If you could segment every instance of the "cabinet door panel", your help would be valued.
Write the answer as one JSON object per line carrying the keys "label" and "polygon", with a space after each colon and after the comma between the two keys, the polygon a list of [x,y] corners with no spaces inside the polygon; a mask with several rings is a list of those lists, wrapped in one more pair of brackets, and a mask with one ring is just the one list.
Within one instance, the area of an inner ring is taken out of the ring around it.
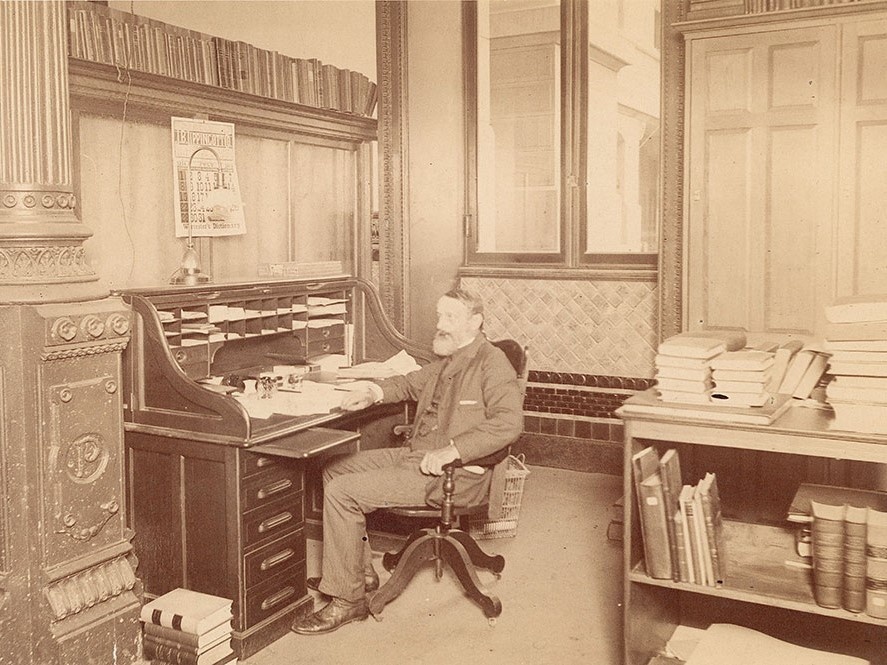
{"label": "cabinet door panel", "polygon": [[884,156],[887,151],[887,76],[887,19],[851,23],[845,27],[842,55],[841,163],[842,178],[839,216],[838,295],[887,292],[887,245],[884,241],[887,216],[887,187],[885,183]]}
{"label": "cabinet door panel", "polygon": [[835,98],[834,27],[826,27],[703,38],[691,41],[689,62],[687,236],[687,327],[691,329],[737,327],[752,331],[812,333],[818,325],[818,314],[828,291],[833,201]]}

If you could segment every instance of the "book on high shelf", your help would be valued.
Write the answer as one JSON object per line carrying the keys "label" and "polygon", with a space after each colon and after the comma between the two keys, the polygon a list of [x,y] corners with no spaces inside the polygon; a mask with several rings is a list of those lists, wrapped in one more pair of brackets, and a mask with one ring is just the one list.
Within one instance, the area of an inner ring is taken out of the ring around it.
{"label": "book on high shelf", "polygon": [[668,542],[671,559],[672,577],[673,581],[680,581],[686,577],[686,570],[682,575],[681,568],[686,566],[686,554],[682,564],[678,529],[683,527],[674,520],[680,515],[679,502],[679,497],[682,486],[682,477],[679,457],[676,449],[671,448],[664,453],[660,459],[659,469],[668,534]]}
{"label": "book on high shelf", "polygon": [[148,622],[143,623],[144,634],[151,637],[175,642],[183,646],[193,647],[199,649],[204,649],[232,633],[231,619],[227,619],[214,628],[209,629],[202,634],[191,633]]}
{"label": "book on high shelf", "polygon": [[146,623],[151,623],[195,634],[200,635],[216,627],[232,616],[232,600],[183,588],[177,588],[146,603],[140,610],[140,620]]}
{"label": "book on high shelf", "polygon": [[233,652],[230,639],[219,643],[200,654],[193,654],[172,646],[162,644],[150,639],[144,639],[143,644],[143,659],[148,660],[154,660],[177,665],[214,665],[229,657]]}
{"label": "book on high shelf", "polygon": [[852,323],[887,320],[887,294],[858,294],[854,295],[838,297],[830,304],[824,307],[825,319],[830,323]]}
{"label": "book on high shelf", "polygon": [[649,576],[658,579],[673,579],[667,510],[664,497],[661,477],[658,471],[641,480],[640,486],[641,518],[643,525],[643,536],[645,540],[645,567]]}
{"label": "book on high shelf", "polygon": [[724,582],[726,575],[726,554],[724,548],[723,521],[720,497],[715,473],[706,473],[699,485],[699,492],[705,526],[707,544],[711,561],[713,576],[713,584],[717,585]]}

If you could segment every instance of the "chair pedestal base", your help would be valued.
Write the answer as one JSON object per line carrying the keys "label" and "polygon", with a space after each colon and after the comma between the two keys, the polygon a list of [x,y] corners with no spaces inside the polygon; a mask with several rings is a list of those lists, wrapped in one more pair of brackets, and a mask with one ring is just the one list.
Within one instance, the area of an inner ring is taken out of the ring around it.
{"label": "chair pedestal base", "polygon": [[436,578],[440,578],[444,561],[453,570],[469,597],[480,605],[485,615],[491,619],[501,615],[502,606],[498,597],[486,590],[473,569],[477,566],[498,574],[504,569],[505,559],[499,555],[491,556],[486,554],[466,532],[455,529],[443,530],[437,527],[423,529],[413,533],[399,552],[383,555],[383,566],[388,570],[393,570],[391,577],[379,590],[368,598],[369,610],[374,616],[380,614],[386,604],[398,596],[418,570],[427,562],[436,562]]}

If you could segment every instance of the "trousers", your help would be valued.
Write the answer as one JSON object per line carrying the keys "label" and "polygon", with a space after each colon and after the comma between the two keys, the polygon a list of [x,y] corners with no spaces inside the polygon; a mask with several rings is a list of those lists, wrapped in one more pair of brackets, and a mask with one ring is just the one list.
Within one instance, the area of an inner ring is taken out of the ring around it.
{"label": "trousers", "polygon": [[419,465],[425,451],[411,451],[407,446],[357,452],[334,459],[324,467],[323,540],[322,579],[319,589],[324,594],[353,602],[365,597],[364,570],[371,565],[371,552],[366,533],[366,514],[380,508],[424,505],[429,477],[421,473]]}

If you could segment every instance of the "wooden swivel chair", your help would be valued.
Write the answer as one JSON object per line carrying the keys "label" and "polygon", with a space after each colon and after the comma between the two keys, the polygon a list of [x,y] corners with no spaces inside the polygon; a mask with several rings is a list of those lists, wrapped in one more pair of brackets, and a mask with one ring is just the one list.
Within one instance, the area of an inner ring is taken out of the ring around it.
{"label": "wooden swivel chair", "polygon": [[[461,463],[460,459],[444,467],[443,499],[440,509],[424,506],[385,509],[389,514],[405,517],[428,519],[438,517],[438,523],[434,527],[418,529],[412,533],[399,551],[383,554],[382,565],[392,574],[388,581],[368,599],[369,611],[377,617],[386,604],[398,596],[419,569],[427,562],[434,562],[436,579],[441,580],[444,562],[448,564],[457,576],[468,596],[481,606],[484,613],[491,622],[502,612],[502,606],[498,597],[488,591],[480,581],[475,569],[482,568],[491,571],[498,577],[504,568],[505,560],[501,555],[491,556],[485,553],[467,532],[452,526],[455,519],[488,514],[491,500],[478,505],[456,506],[453,499],[455,490],[454,471]],[[517,373],[523,398],[527,375],[527,350],[513,339],[503,339],[491,343],[503,350]],[[480,460],[473,460],[472,465],[491,468],[505,460],[510,452],[508,447]],[[410,426],[399,426],[394,429],[397,434],[409,433]]]}

